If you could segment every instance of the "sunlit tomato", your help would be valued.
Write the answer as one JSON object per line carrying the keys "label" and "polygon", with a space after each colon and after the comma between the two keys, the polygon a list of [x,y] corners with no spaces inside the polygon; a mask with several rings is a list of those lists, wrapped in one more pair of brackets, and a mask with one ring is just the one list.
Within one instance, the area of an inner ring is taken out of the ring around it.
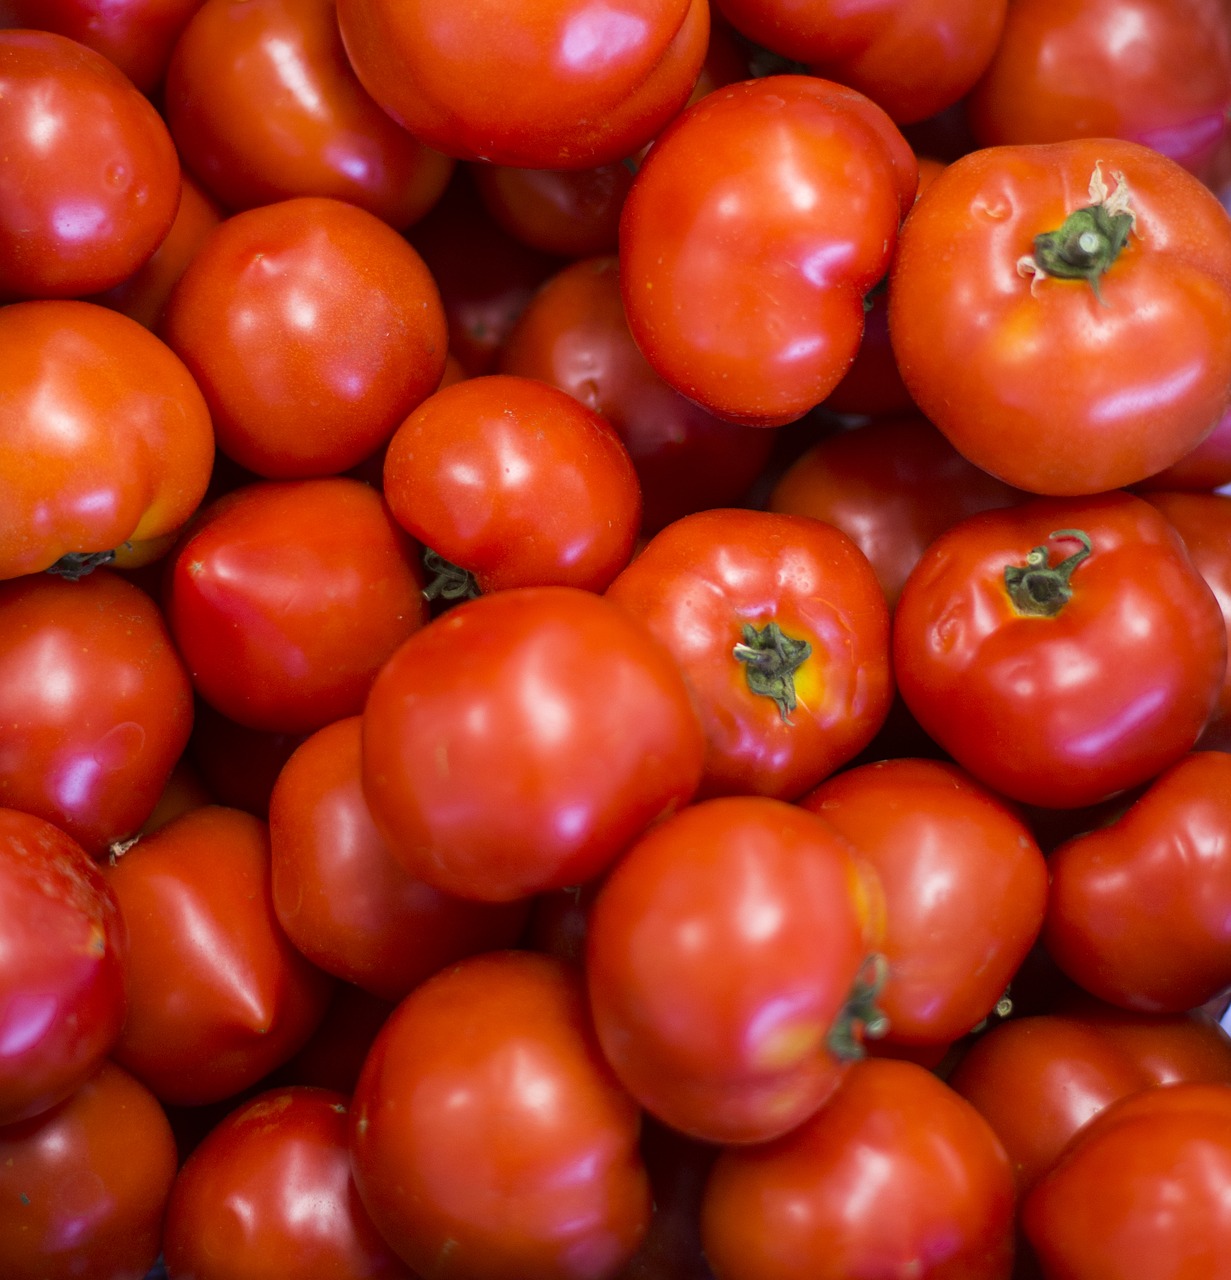
{"label": "sunlit tomato", "polygon": [[617,433],[600,415],[563,391],[532,378],[492,375],[466,380],[430,395],[400,424],[390,442],[384,463],[383,490],[392,514],[406,531],[450,564],[473,574],[480,591],[554,585],[602,591],[630,559],[641,522],[640,486],[631,460]]}
{"label": "sunlit tomato", "polygon": [[1179,460],[1211,432],[1227,405],[1231,376],[1231,220],[1211,192],[1172,160],[1135,143],[1100,138],[1043,145],[989,148],[954,161],[923,193],[903,226],[889,284],[889,330],[902,379],[922,411],[970,461],[1017,487],[1044,494],[1093,493],[1133,483]]}
{"label": "sunlit tomato", "polygon": [[533,1276],[537,1280],[608,1280],[629,1259],[646,1233],[650,1212],[649,1184],[637,1147],[640,1113],[604,1063],[589,1024],[582,981],[571,966],[530,952],[498,952],[466,960],[426,981],[398,1006],[373,1045],[354,1095],[351,1134],[352,1163],[361,1198],[383,1236],[417,1272],[441,1280],[470,1280],[474,1277]]}
{"label": "sunlit tomato", "polygon": [[1006,796],[1054,809],[1090,805],[1151,778],[1191,749],[1216,704],[1227,663],[1225,625],[1215,595],[1196,572],[1174,528],[1150,504],[1123,492],[1080,499],[1041,499],[968,517],[932,543],[906,582],[894,618],[894,664],[901,696],[927,733],[972,775]]}
{"label": "sunlit tomato", "polygon": [[587,168],[620,160],[654,137],[687,101],[705,58],[709,31],[708,0],[484,0],[444,14],[432,0],[339,0],[338,17],[347,53],[364,87],[395,120],[435,149],[465,159],[536,168]]}
{"label": "sunlit tomato", "polygon": [[347,1098],[342,1094],[314,1088],[290,1087],[264,1092],[239,1107],[210,1132],[183,1165],[172,1190],[162,1239],[169,1274],[201,1280],[313,1280],[326,1275],[367,1280],[414,1280],[385,1244],[360,1204],[350,1172]]}
{"label": "sunlit tomato", "polygon": [[654,536],[607,590],[607,597],[641,619],[677,660],[690,686],[706,732],[707,751],[700,795],[747,793],[794,799],[864,749],[884,720],[892,695],[888,612],[871,566],[849,538],[831,525],[806,517],[736,509],[712,509],[681,518]]}
{"label": "sunlit tomato", "polygon": [[169,1123],[157,1099],[132,1076],[108,1061],[64,1103],[30,1121],[0,1128],[0,1263],[6,1280],[71,1280],[75,1277],[137,1277],[151,1269],[160,1253],[162,1218],[176,1170],[176,1146]]}
{"label": "sunlit tomato", "polygon": [[97,858],[114,842],[131,837],[148,818],[188,739],[193,717],[191,685],[158,608],[148,595],[110,571],[100,570],[75,584],[41,574],[0,584],[0,803],[36,814],[60,826]]}
{"label": "sunlit tomato", "polygon": [[813,814],[768,797],[726,797],[696,804],[652,828],[625,853],[599,891],[590,915],[585,964],[594,1023],[605,1054],[623,1083],[647,1110],[675,1129],[709,1142],[766,1142],[803,1122],[834,1091],[848,1058],[857,1055],[867,995],[860,988],[882,926],[878,885],[844,838]]}
{"label": "sunlit tomato", "polygon": [[306,197],[263,206],[231,217],[209,233],[167,302],[160,331],[194,374],[210,407],[219,447],[247,469],[272,479],[337,474],[364,459],[388,439],[405,416],[440,384],[447,348],[446,321],[434,280],[420,257],[401,236],[371,213],[339,200]]}
{"label": "sunlit tomato", "polygon": [[392,121],[359,85],[343,49],[333,0],[206,0],[180,37],[168,70],[163,109],[183,161],[217,199],[230,209],[244,209],[296,196],[329,196],[357,205],[401,229],[420,218],[442,194],[454,163],[426,147]]}
{"label": "sunlit tomato", "polygon": [[652,366],[670,385],[721,417],[757,425],[778,425],[797,419],[827,396],[853,361],[863,330],[863,297],[884,276],[896,241],[898,223],[914,196],[918,172],[914,155],[884,111],[855,91],[814,77],[785,75],[734,84],[707,96],[680,115],[654,144],[625,202],[620,231],[620,280],[632,335]]}
{"label": "sunlit tomato", "polygon": [[418,550],[392,519],[379,495],[357,480],[333,477],[316,480],[273,482],[245,486],[209,505],[180,544],[168,566],[164,601],[168,622],[199,694],[224,715],[250,728],[287,733],[308,732],[361,710],[371,682],[386,659],[427,618]]}
{"label": "sunlit tomato", "polygon": [[1040,849],[1017,814],[956,767],[935,761],[899,759],[874,763],[838,774],[804,797],[800,804],[832,824],[876,870],[885,894],[886,926],[882,949],[889,973],[876,1002],[890,1023],[885,1038],[901,1044],[948,1044],[968,1032],[994,1008],[1040,932],[1047,898],[1048,871]]}
{"label": "sunlit tomato", "polygon": [[360,772],[360,718],[356,715],[321,729],[298,748],[279,775],[269,808],[273,897],[277,918],[296,947],[318,966],[389,1000],[396,1000],[433,973],[465,955],[514,945],[528,915],[528,903],[483,904],[450,897],[411,877],[391,855],[372,822],[362,795]]}
{"label": "sunlit tomato", "polygon": [[140,542],[177,530],[196,509],[207,487],[215,444],[206,403],[187,369],[168,347],[133,320],[91,303],[67,300],[20,303],[0,308],[0,397],[4,421],[0,450],[0,472],[5,478],[5,500],[0,506],[0,579],[41,571],[65,556],[107,555],[127,541]]}
{"label": "sunlit tomato", "polygon": [[1010,1274],[1013,1251],[1013,1177],[1003,1148],[981,1115],[937,1078],[913,1063],[870,1060],[853,1064],[832,1099],[803,1126],[766,1146],[721,1153],[705,1190],[701,1222],[706,1254],[719,1280],[849,1280],[853,1277],[909,1276],[927,1280],[1002,1280]]}
{"label": "sunlit tomato", "polygon": [[393,853],[413,874],[445,891],[481,900],[504,901],[582,882],[600,873],[648,824],[690,801],[700,780],[704,739],[683,678],[671,657],[641,624],[605,598],[570,587],[511,589],[466,602],[433,621],[402,645],[377,675],[363,714],[363,788],[372,816]]}
{"label": "sunlit tomato", "polygon": [[161,117],[130,81],[106,58],[74,40],[44,31],[0,30],[0,97],[5,102],[0,128],[0,299],[73,297],[112,287],[148,260],[172,225],[180,195],[180,169],[174,145]]}

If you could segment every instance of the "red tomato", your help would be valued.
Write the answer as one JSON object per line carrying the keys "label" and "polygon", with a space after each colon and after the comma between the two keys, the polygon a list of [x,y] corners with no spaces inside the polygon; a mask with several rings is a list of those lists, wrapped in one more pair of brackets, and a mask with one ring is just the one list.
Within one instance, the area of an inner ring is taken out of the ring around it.
{"label": "red tomato", "polygon": [[125,542],[140,543],[178,530],[195,510],[208,486],[214,443],[208,408],[189,371],[168,347],[135,322],[106,308],[79,301],[44,301],[0,307],[0,385],[3,389],[4,433],[0,443],[0,472],[5,478],[5,500],[0,509],[0,579],[42,571],[64,557],[105,560]]}
{"label": "red tomato", "polygon": [[1145,479],[1136,487],[1138,491],[1171,490],[1207,490],[1218,489],[1231,484],[1231,408],[1227,408],[1212,432],[1200,444],[1171,466]]}
{"label": "red tomato", "polygon": [[416,1272],[442,1280],[467,1280],[479,1276],[533,1276],[537,1280],[606,1280],[630,1258],[646,1233],[650,1215],[650,1187],[637,1148],[640,1113],[612,1076],[592,1036],[581,979],[565,963],[525,952],[499,952],[466,960],[426,981],[400,1004],[376,1040],[356,1089],[352,1108],[351,1155],[358,1191],[381,1234]]}
{"label": "red tomato", "polygon": [[780,425],[798,418],[826,397],[853,361],[863,330],[863,296],[884,276],[896,241],[898,223],[914,196],[918,169],[911,149],[883,111],[860,93],[811,76],[773,76],[726,87],[694,104],[667,129],[650,151],[625,202],[620,231],[620,277],[630,330],[649,362],[669,384],[720,417],[756,425]]}
{"label": "red tomato", "polygon": [[1090,805],[1151,778],[1191,749],[1213,709],[1225,678],[1226,630],[1216,598],[1193,567],[1174,528],[1146,502],[1124,493],[1111,493],[1083,499],[1042,499],[970,517],[936,539],[905,584],[894,618],[894,664],[901,695],[925,731],[978,780],[1009,797],[1052,808]]}
{"label": "red tomato", "polygon": [[287,478],[334,474],[360,462],[391,437],[399,422],[437,387],[443,374],[447,342],[446,321],[437,290],[425,263],[404,239],[374,215],[336,199],[301,198],[264,206],[230,217],[209,234],[176,286],[166,306],[160,331],[194,374],[210,406],[219,447],[246,468],[264,477]]}
{"label": "red tomato", "polygon": [[632,461],[615,431],[601,416],[561,390],[530,378],[493,375],[468,379],[432,394],[398,427],[388,447],[383,474],[385,498],[394,517],[407,532],[446,561],[472,574],[484,593],[514,587],[565,586],[601,592],[630,559],[641,522],[640,488]]}
{"label": "red tomato", "polygon": [[766,1142],[805,1121],[835,1089],[848,1057],[857,1055],[862,1023],[869,1017],[863,981],[882,927],[878,885],[844,839],[814,815],[774,799],[744,796],[718,799],[691,806],[651,829],[625,853],[601,888],[590,914],[585,965],[594,1022],[603,1050],[624,1085],[649,1112],[679,1131],[712,1143]]}
{"label": "red tomato", "polygon": [[331,1089],[350,1096],[353,1092],[366,1057],[376,1036],[392,1011],[393,1005],[347,983],[339,983],[323,1018],[309,1039],[297,1053],[267,1078],[268,1083],[303,1085]]}
{"label": "red tomato", "polygon": [[0,955],[0,1126],[34,1117],[68,1097],[94,1073],[116,1042],[125,1017],[126,933],[117,902],[101,873],[78,844],[57,827],[25,812],[0,808],[0,910],[6,947]]}
{"label": "red tomato", "polygon": [[193,715],[190,683],[158,608],[146,594],[110,571],[100,570],[75,584],[44,575],[31,575],[0,585],[0,801],[53,821],[98,858],[113,843],[132,837],[149,817],[189,737]]}
{"label": "red tomato", "polygon": [[691,800],[702,773],[703,735],[676,664],[641,624],[601,597],[569,587],[511,589],[467,602],[439,617],[402,645],[380,672],[368,698],[363,719],[363,788],[371,813],[392,852],[413,874],[447,892],[480,900],[505,901],[588,880],[601,872],[647,825]]}
{"label": "red tomato", "polygon": [[180,169],[174,145],[161,117],[126,77],[104,57],[77,41],[44,31],[0,30],[0,96],[6,105],[0,121],[0,299],[72,297],[107,289],[125,279],[151,256],[172,225],[180,195]]}
{"label": "red tomato", "polygon": [[1231,220],[1211,192],[1168,158],[1135,143],[1102,138],[1032,146],[988,148],[954,161],[924,192],[903,226],[889,284],[889,330],[902,379],[920,408],[966,458],[1010,484],[1045,495],[1093,493],[1131,484],[1179,460],[1209,434],[1225,410],[1231,385]]}
{"label": "red tomato", "polygon": [[293,752],[307,737],[307,733],[277,733],[248,728],[229,719],[198,697],[188,752],[189,757],[200,773],[215,800],[225,806],[241,809],[267,820],[270,797],[278,776]]}
{"label": "red tomato", "polygon": [[734,509],[712,509],[681,518],[657,534],[607,590],[607,597],[641,619],[677,660],[690,686],[707,735],[707,752],[700,794],[760,794],[794,800],[868,745],[886,716],[893,691],[889,657],[889,615],[873,570],[853,543],[835,527],[807,517]]}
{"label": "red tomato", "polygon": [[0,1263],[7,1280],[72,1280],[76,1277],[137,1277],[151,1269],[160,1253],[162,1218],[176,1170],[176,1144],[165,1113],[155,1097],[133,1077],[110,1062],[103,1062],[96,1073],[62,1104],[25,1123],[0,1128]]}
{"label": "red tomato", "polygon": [[125,980],[130,1010],[113,1056],[165,1102],[192,1105],[222,1100],[251,1085],[299,1050],[324,1015],[333,981],[296,952],[276,922],[270,885],[269,844],[266,824],[240,811],[210,805],[187,813],[133,845],[105,874],[126,922],[130,949]]}
{"label": "red tomato", "polygon": [[882,951],[888,963],[888,977],[876,1001],[889,1022],[885,1040],[904,1045],[941,1045],[959,1039],[992,1011],[1033,944],[1043,923],[1049,873],[1040,849],[1017,814],[956,767],[935,761],[899,759],[874,763],[838,774],[804,797],[800,804],[835,827],[876,870],[885,894],[886,925]]}
{"label": "red tomato", "polygon": [[383,1241],[360,1204],[350,1172],[347,1098],[342,1094],[320,1089],[294,1087],[265,1091],[236,1109],[209,1133],[184,1164],[171,1191],[163,1237],[169,1274],[201,1280],[315,1280],[326,1275],[367,1280],[414,1280]]}
{"label": "red tomato", "polygon": [[870,1060],[853,1065],[832,1099],[806,1123],[770,1145],[721,1153],[706,1188],[702,1208],[702,1234],[707,1256],[720,1280],[851,1280],[856,1277],[918,1276],[919,1280],[1003,1280],[1012,1265],[1014,1198],[1012,1175],[1003,1147],[981,1116],[933,1075],[912,1063]]}

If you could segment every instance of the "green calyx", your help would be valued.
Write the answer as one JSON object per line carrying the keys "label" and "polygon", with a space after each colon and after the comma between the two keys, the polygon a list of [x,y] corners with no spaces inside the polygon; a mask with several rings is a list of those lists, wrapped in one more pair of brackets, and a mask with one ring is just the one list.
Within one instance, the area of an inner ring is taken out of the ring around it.
{"label": "green calyx", "polygon": [[784,722],[791,723],[790,714],[798,704],[793,675],[811,654],[811,644],[805,640],[796,640],[784,634],[775,620],[758,629],[750,622],[742,627],[742,642],[735,645],[732,652],[736,660],[744,664],[747,683],[752,693],[770,698],[774,701]]}
{"label": "green calyx", "polygon": [[856,979],[841,1013],[832,1026],[827,1037],[827,1047],[832,1056],[841,1061],[854,1061],[864,1056],[863,1040],[882,1038],[889,1030],[888,1018],[876,1003],[888,977],[888,962],[882,953],[874,953],[868,958]]}
{"label": "green calyx", "polygon": [[1053,618],[1064,608],[1073,593],[1070,580],[1074,570],[1092,553],[1092,545],[1087,533],[1073,528],[1051,532],[1050,539],[1071,539],[1080,542],[1080,548],[1065,559],[1053,565],[1049,564],[1050,552],[1048,546],[1036,546],[1027,554],[1025,566],[1007,565],[1004,571],[1005,587],[1018,614]]}
{"label": "green calyx", "polygon": [[98,568],[111,564],[117,558],[115,549],[102,552],[88,553],[69,552],[46,569],[47,573],[61,577],[67,581],[75,582],[88,575]]}
{"label": "green calyx", "polygon": [[440,600],[450,602],[473,599],[481,594],[474,574],[447,560],[429,547],[423,551],[423,563],[429,579],[421,594],[429,601]]}

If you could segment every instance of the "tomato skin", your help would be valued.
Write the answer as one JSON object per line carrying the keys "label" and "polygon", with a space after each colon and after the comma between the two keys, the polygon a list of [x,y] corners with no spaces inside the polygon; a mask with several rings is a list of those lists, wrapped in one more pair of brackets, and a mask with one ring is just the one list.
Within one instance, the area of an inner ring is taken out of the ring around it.
{"label": "tomato skin", "polygon": [[370,812],[392,852],[412,873],[443,891],[478,900],[505,901],[585,881],[600,873],[649,823],[691,800],[700,779],[704,740],[683,679],[671,658],[640,624],[604,598],[572,587],[513,588],[458,605],[411,637],[386,663],[374,683],[363,714],[363,788]]}
{"label": "tomato skin", "polygon": [[745,1150],[729,1149],[719,1156],[705,1191],[702,1207],[702,1242],[718,1280],[858,1280],[907,1275],[925,1280],[1005,1280],[1012,1268],[1014,1196],[1011,1171],[1003,1148],[982,1117],[935,1076],[911,1063],[869,1059],[852,1065],[833,1097],[809,1121],[771,1144]]}
{"label": "tomato skin", "polygon": [[[1180,459],[1209,434],[1226,408],[1231,378],[1231,222],[1211,192],[1174,162],[1144,146],[1111,139],[1080,139],[1060,143],[983,149],[951,163],[924,192],[904,223],[888,286],[890,334],[901,377],[919,407],[966,458],[1007,483],[1039,494],[1091,494],[1135,483]],[[1095,288],[1085,280],[1039,275],[1018,267],[1039,234],[1058,231],[1073,211],[1092,206],[1090,184],[1097,170],[1109,191],[1122,194],[1116,174],[1122,174],[1136,227]]]}
{"label": "tomato skin", "polygon": [[128,276],[150,257],[171,227],[180,196],[180,170],[174,145],[163,121],[152,106],[111,62],[85,45],[50,32],[3,29],[0,33],[0,92],[7,105],[0,127],[0,153],[5,157],[0,189],[0,299],[73,297],[109,288]]}
{"label": "tomato skin", "polygon": [[462,961],[425,982],[399,1005],[377,1038],[358,1083],[352,1104],[351,1157],[360,1196],[383,1236],[416,1272],[445,1280],[485,1276],[534,1276],[538,1280],[604,1280],[615,1275],[644,1238],[651,1214],[647,1173],[637,1150],[641,1113],[615,1081],[593,1038],[580,977],[565,963],[527,952],[496,952]]}
{"label": "tomato skin", "polygon": [[628,849],[605,880],[590,912],[585,961],[593,1021],[604,1052],[623,1084],[651,1114],[683,1133],[712,1143],[768,1142],[803,1121],[832,1093],[845,1066],[828,1041],[877,942],[881,924],[878,885],[844,839],[814,815],[771,798],[743,796],[701,801],[653,827]]}
{"label": "tomato skin", "polygon": [[[1222,685],[1226,661],[1225,627],[1214,595],[1192,566],[1176,531],[1147,503],[1123,492],[1078,499],[1041,499],[967,518],[934,541],[906,582],[895,614],[894,661],[899,688],[907,705],[927,733],[974,777],[1009,798],[1059,809],[1090,805],[1154,776],[1192,748],[1212,711]],[[1071,572],[1072,597],[1053,618],[1018,612],[1005,585],[1006,566],[1023,567],[1032,548],[1044,547],[1053,566],[1081,549],[1077,540],[1052,535],[1075,528],[1088,534],[1094,551]]]}
{"label": "tomato skin", "polygon": [[1171,466],[1147,478],[1133,488],[1138,492],[1144,493],[1157,491],[1184,490],[1206,491],[1218,489],[1231,483],[1231,407],[1221,417],[1211,433],[1192,450]]}
{"label": "tomato skin", "polygon": [[886,115],[862,94],[812,76],[773,76],[724,87],[691,106],[657,139],[624,203],[620,233],[621,286],[631,333],[649,362],[665,381],[721,418],[757,425],[780,425],[797,419],[827,396],[853,361],[863,329],[863,297],[885,273],[896,239],[898,222],[915,194],[916,157]]}
{"label": "tomato skin", "polygon": [[99,570],[75,584],[46,575],[32,575],[0,584],[0,800],[55,823],[97,858],[113,843],[133,836],[149,816],[189,737],[193,715],[190,683],[159,610],[146,594],[109,570]]}
{"label": "tomato skin", "polygon": [[187,368],[167,346],[129,318],[85,301],[55,300],[11,304],[0,309],[0,399],[5,419],[0,468],[6,478],[7,498],[0,512],[0,579],[40,572],[68,553],[110,552],[127,541],[139,542],[178,530],[193,512],[206,492],[214,450],[214,439],[207,405]]}
{"label": "tomato skin", "polygon": [[[608,588],[606,597],[641,619],[675,657],[690,685],[706,731],[707,752],[700,796],[746,792],[794,800],[863,749],[883,722],[893,694],[889,657],[889,618],[873,570],[845,534],[812,518],[737,509],[712,509],[681,518],[657,534]],[[735,657],[734,648],[746,642],[745,627],[760,631],[773,621],[790,641],[809,643],[811,651],[791,677],[797,704],[785,714],[776,700],[750,688],[749,666]]]}

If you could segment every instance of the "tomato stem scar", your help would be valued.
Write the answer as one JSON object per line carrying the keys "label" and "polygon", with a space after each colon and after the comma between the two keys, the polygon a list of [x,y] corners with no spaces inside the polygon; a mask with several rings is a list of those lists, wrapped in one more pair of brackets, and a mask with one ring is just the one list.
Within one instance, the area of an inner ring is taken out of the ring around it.
{"label": "tomato stem scar", "polygon": [[1071,576],[1077,566],[1092,553],[1092,544],[1087,534],[1080,530],[1065,529],[1051,532],[1050,539],[1076,539],[1081,545],[1080,549],[1059,563],[1050,566],[1048,546],[1036,546],[1027,554],[1025,566],[1007,565],[1004,571],[1005,585],[1013,605],[1019,613],[1034,616],[1055,617],[1072,596]]}
{"label": "tomato stem scar", "polygon": [[776,621],[771,621],[759,630],[751,623],[743,624],[742,642],[735,645],[732,652],[737,661],[744,663],[748,687],[754,694],[774,699],[784,723],[791,724],[790,713],[798,705],[794,684],[794,673],[812,653],[809,641],[794,639],[784,634]]}

